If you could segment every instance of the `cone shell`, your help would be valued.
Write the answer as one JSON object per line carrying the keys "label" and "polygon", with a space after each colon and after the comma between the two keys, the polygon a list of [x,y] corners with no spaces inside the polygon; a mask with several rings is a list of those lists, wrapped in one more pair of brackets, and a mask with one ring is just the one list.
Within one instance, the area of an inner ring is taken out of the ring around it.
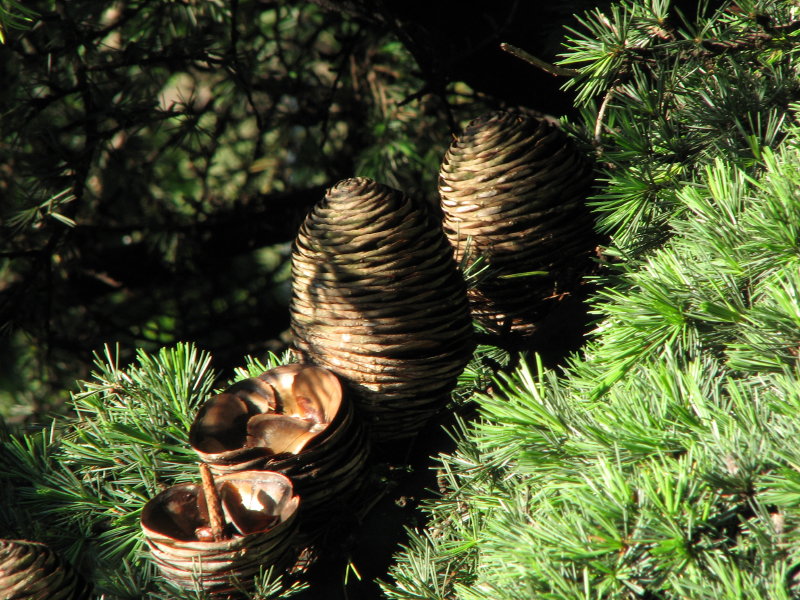
{"label": "cone shell", "polygon": [[293,546],[297,525],[297,516],[300,499],[294,493],[291,481],[282,474],[264,471],[242,471],[217,478],[215,483],[227,518],[229,539],[212,542],[205,533],[210,523],[201,486],[193,484],[176,485],[165,490],[145,504],[141,518],[141,525],[153,559],[164,577],[182,589],[194,589],[197,581],[206,592],[219,593],[232,591],[238,585],[247,589],[260,570],[273,566],[279,569],[285,568],[293,559]]}
{"label": "cone shell", "polygon": [[554,309],[558,299],[573,291],[590,264],[590,253],[596,244],[591,215],[584,202],[593,182],[592,164],[563,131],[550,120],[521,109],[490,113],[473,120],[450,146],[441,166],[439,184],[444,230],[455,250],[456,260],[470,264],[482,256],[489,268],[489,276],[470,290],[470,302],[474,317],[492,333],[527,335],[533,333],[541,319]]}
{"label": "cone shell", "polygon": [[365,178],[353,178],[336,183],[306,218],[295,241],[292,259],[292,296],[290,309],[295,348],[305,360],[326,367],[344,379],[355,393],[356,402],[367,420],[372,437],[381,442],[413,436],[447,400],[473,349],[471,318],[464,285],[447,242],[429,207],[391,188]]}
{"label": "cone shell", "polygon": [[217,474],[260,469],[279,472],[290,477],[304,504],[303,525],[313,523],[324,516],[335,504],[347,504],[357,496],[366,480],[365,472],[369,446],[364,425],[356,416],[349,398],[345,395],[339,379],[330,370],[310,365],[290,364],[277,367],[257,377],[240,381],[205,403],[200,409],[190,429],[190,443],[201,459]]}
{"label": "cone shell", "polygon": [[77,573],[51,549],[44,544],[25,540],[17,540],[1,539],[0,544],[0,597],[12,599],[47,600],[84,600],[90,597],[91,589]]}

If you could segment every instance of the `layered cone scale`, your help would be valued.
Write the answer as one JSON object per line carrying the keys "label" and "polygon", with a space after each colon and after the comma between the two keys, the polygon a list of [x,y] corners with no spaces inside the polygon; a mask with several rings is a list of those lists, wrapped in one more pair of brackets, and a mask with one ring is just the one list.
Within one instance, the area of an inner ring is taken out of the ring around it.
{"label": "layered cone scale", "polygon": [[290,478],[303,501],[303,526],[312,525],[334,513],[336,508],[346,506],[357,497],[367,480],[365,473],[369,446],[364,426],[356,416],[350,399],[344,394],[339,379],[328,370],[311,365],[289,364],[272,369],[260,375],[240,381],[208,400],[199,410],[190,430],[189,437],[192,447],[216,475],[256,469],[280,472]]}
{"label": "layered cone scale", "polygon": [[2,539],[0,543],[0,598],[36,600],[84,600],[90,597],[90,588],[67,563],[63,561],[46,545],[31,541]]}
{"label": "layered cone scale", "polygon": [[[195,484],[181,484],[166,489],[149,501],[142,511],[141,526],[154,561],[164,577],[180,588],[192,590],[198,585],[205,591],[217,595],[226,594],[238,588],[249,590],[253,588],[255,576],[273,566],[278,573],[294,561],[293,545],[298,522],[296,518],[301,500],[294,492],[291,481],[282,474],[265,471],[242,471],[221,476],[209,484],[215,487],[220,506],[212,506],[203,487]],[[215,514],[219,530],[215,532]]]}
{"label": "layered cone scale", "polygon": [[533,333],[542,319],[554,309],[560,299],[573,292],[590,265],[590,255],[596,243],[591,215],[584,203],[593,183],[593,165],[563,131],[549,120],[522,109],[489,113],[473,120],[451,145],[441,165],[439,184],[444,230],[455,250],[455,257],[460,263],[469,265],[482,258],[489,274],[468,292],[474,317],[493,334],[525,337]]}
{"label": "layered cone scale", "polygon": [[304,360],[329,368],[347,382],[369,424],[371,436],[381,442],[412,436],[443,406],[473,350],[472,327],[465,287],[453,258],[452,251],[429,207],[391,188],[363,177],[340,181],[308,215],[295,240],[292,259],[292,297],[290,309],[295,348]]}

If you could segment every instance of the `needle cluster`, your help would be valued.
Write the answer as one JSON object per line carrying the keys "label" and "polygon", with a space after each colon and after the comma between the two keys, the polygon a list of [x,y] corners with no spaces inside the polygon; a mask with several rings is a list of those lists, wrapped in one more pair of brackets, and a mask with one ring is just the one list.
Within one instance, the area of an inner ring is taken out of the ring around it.
{"label": "needle cluster", "polygon": [[799,592],[796,572],[800,508],[795,438],[798,434],[800,319],[800,133],[797,126],[796,8],[787,2],[740,2],[690,19],[670,9],[668,1],[625,2],[587,15],[570,35],[563,62],[580,72],[569,84],[577,89],[587,141],[593,141],[605,172],[605,187],[592,199],[609,242],[592,307],[597,322],[589,343],[560,369],[545,368],[536,356],[524,357],[518,369],[495,378],[489,392],[475,394],[482,419],[461,427],[459,449],[440,458],[441,496],[427,505],[432,519],[426,530],[414,533],[383,588],[391,599],[482,600],[573,599],[794,598]]}

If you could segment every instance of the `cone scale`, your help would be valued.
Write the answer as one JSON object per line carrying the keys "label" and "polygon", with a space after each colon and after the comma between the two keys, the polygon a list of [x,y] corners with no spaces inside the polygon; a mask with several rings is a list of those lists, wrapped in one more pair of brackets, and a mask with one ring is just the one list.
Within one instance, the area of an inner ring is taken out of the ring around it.
{"label": "cone scale", "polygon": [[470,265],[481,257],[489,274],[469,290],[469,297],[473,316],[489,331],[495,334],[522,337],[532,335],[543,318],[553,311],[560,299],[573,292],[588,268],[590,254],[595,245],[593,221],[585,203],[593,181],[592,164],[563,131],[549,120],[520,108],[490,113],[474,119],[451,145],[441,165],[439,187],[444,229],[459,263]]}
{"label": "cone scale", "polygon": [[473,349],[472,327],[465,287],[452,256],[452,252],[429,207],[389,187],[365,178],[346,179],[332,187],[306,218],[295,241],[292,258],[292,296],[290,308],[294,347],[304,360],[328,368],[346,381],[369,425],[371,436],[378,442],[414,436],[446,402]]}
{"label": "cone scale", "polygon": [[[141,525],[151,557],[164,578],[176,586],[188,590],[200,588],[216,597],[226,597],[237,589],[252,590],[255,576],[265,569],[273,567],[280,571],[293,562],[298,509],[301,500],[294,492],[291,481],[282,474],[266,471],[241,471],[222,476],[210,482],[220,500],[221,523],[213,524],[205,489],[198,484],[182,484],[169,487],[147,502],[141,514]],[[222,531],[213,531],[217,527],[222,527]]]}
{"label": "cone scale", "polygon": [[365,471],[369,447],[364,425],[356,416],[350,399],[345,393],[338,378],[328,370],[311,365],[289,364],[274,368],[256,377],[245,379],[231,386],[202,405],[190,429],[189,437],[192,447],[216,476],[246,470],[265,470],[279,472],[290,478],[304,505],[301,527],[316,525],[327,518],[334,507],[355,504],[366,481]]}
{"label": "cone scale", "polygon": [[1,539],[0,544],[0,598],[24,598],[32,600],[83,600],[90,597],[90,588],[67,563],[60,559],[58,555],[45,544],[24,540]]}

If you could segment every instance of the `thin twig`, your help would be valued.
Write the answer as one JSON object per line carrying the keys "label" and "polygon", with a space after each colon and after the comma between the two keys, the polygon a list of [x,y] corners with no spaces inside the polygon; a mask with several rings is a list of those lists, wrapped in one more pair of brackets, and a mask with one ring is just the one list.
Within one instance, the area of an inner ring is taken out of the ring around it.
{"label": "thin twig", "polygon": [[579,75],[580,71],[573,69],[561,67],[544,61],[517,47],[507,43],[500,43],[500,49],[554,76],[562,76],[573,77]]}
{"label": "thin twig", "polygon": [[606,111],[609,104],[617,88],[612,86],[607,92],[604,97],[598,112],[594,130],[594,141],[595,145],[599,146],[601,142],[601,132]]}

